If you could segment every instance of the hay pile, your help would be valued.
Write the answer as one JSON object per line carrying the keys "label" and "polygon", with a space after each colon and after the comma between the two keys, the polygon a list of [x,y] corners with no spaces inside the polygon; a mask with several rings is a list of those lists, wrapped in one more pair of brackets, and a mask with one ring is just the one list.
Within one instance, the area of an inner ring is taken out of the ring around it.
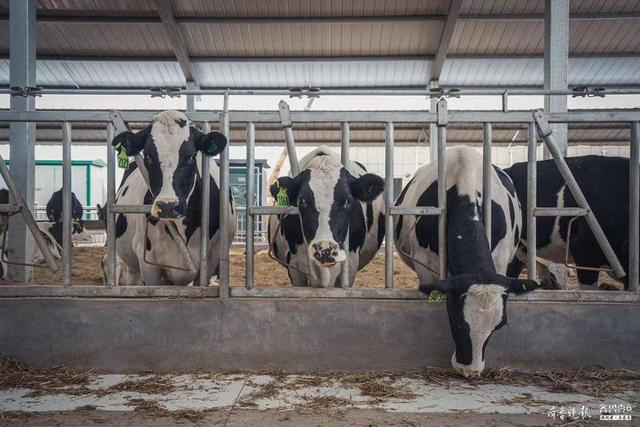
{"label": "hay pile", "polygon": [[340,380],[345,387],[352,388],[358,388],[363,396],[371,397],[376,401],[393,398],[396,399],[412,399],[416,397],[414,393],[406,387],[395,385],[395,376],[382,373],[367,373],[365,374],[352,374],[343,376]]}
{"label": "hay pile", "polygon": [[140,379],[123,381],[109,388],[109,391],[118,392],[126,391],[147,394],[165,394],[170,393],[176,390],[176,387],[167,379],[156,375],[152,375]]}
{"label": "hay pile", "polygon": [[0,390],[18,388],[34,390],[29,395],[33,397],[48,394],[60,394],[83,395],[92,393],[93,391],[87,388],[90,378],[90,371],[82,373],[75,372],[62,367],[56,367],[45,369],[38,369],[30,367],[25,363],[16,359],[7,357],[0,357]]}

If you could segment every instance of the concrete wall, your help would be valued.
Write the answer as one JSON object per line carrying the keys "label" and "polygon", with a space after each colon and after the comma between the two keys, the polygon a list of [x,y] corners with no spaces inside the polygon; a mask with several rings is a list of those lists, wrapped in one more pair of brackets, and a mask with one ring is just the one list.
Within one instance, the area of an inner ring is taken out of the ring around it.
{"label": "concrete wall", "polygon": [[[23,359],[37,367],[60,364],[77,369],[95,369],[99,372],[136,372],[144,370],[183,372],[236,369],[254,371],[277,368],[291,371],[370,370],[405,370],[433,366],[448,367],[453,347],[444,305],[417,301],[369,300],[321,300],[250,298],[219,299],[71,298],[1,298],[0,303],[0,353]],[[593,365],[640,369],[640,303],[585,303],[513,301],[508,304],[508,325],[494,334],[486,353],[488,366],[506,366],[524,369],[565,369]]]}

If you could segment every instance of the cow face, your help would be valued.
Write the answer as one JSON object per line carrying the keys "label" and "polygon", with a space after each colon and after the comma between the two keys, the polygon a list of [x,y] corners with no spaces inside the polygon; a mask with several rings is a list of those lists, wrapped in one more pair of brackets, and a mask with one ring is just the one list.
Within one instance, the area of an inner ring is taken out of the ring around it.
{"label": "cow face", "polygon": [[304,239],[308,242],[309,257],[317,267],[330,267],[346,259],[346,254],[343,248],[348,229],[350,215],[353,209],[361,209],[360,202],[370,202],[379,196],[384,188],[384,181],[376,175],[366,174],[357,178],[351,175],[333,156],[321,155],[312,159],[305,170],[294,178],[282,177],[270,187],[271,193],[275,199],[280,191],[286,191],[290,204],[299,208]]}
{"label": "cow face", "polygon": [[485,366],[485,349],[490,337],[494,331],[499,329],[507,323],[506,310],[507,297],[510,292],[518,294],[536,289],[540,286],[537,282],[530,280],[512,279],[496,274],[488,280],[474,275],[460,275],[429,285],[421,285],[419,289],[427,294],[434,290],[439,290],[447,294],[447,309],[451,331],[456,349],[452,356],[451,361],[453,368],[466,378],[477,376],[481,374]]}
{"label": "cow face", "polygon": [[144,155],[144,165],[148,174],[153,198],[151,216],[155,218],[178,219],[184,216],[188,199],[194,188],[198,168],[196,158],[199,151],[211,156],[216,155],[223,151],[227,144],[227,139],[223,134],[215,131],[205,134],[190,126],[187,117],[182,113],[175,111],[166,111],[156,115],[151,125],[138,133],[126,132],[120,134],[114,138],[113,145],[122,144],[129,156],[136,155],[142,151]]}

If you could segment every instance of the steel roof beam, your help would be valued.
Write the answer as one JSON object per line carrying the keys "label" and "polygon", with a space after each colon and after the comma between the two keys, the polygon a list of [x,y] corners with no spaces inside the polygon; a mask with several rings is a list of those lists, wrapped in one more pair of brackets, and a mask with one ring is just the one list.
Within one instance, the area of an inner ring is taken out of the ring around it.
{"label": "steel roof beam", "polygon": [[190,60],[186,44],[181,33],[177,22],[176,21],[171,3],[171,0],[158,0],[160,18],[170,39],[176,57],[180,65],[186,80],[188,86],[193,83],[197,89],[200,85],[195,72],[193,65]]}
{"label": "steel roof beam", "polygon": [[[395,22],[442,22],[446,21],[446,15],[433,14],[431,15],[395,15],[373,16],[330,16],[314,17],[294,16],[272,17],[223,17],[191,16],[175,17],[175,21],[179,24],[210,24],[214,25],[227,24],[286,24],[297,25],[344,23],[376,23]],[[162,20],[154,16],[118,16],[82,15],[78,16],[56,15],[38,15],[38,23],[79,24],[131,24],[135,25],[146,24],[163,24]],[[459,14],[458,21],[539,21],[544,20],[544,14]],[[638,12],[612,13],[575,13],[570,15],[570,19],[574,21],[611,20],[631,20],[640,19],[640,11]],[[8,22],[9,15],[0,15],[0,22]]]}
{"label": "steel roof beam", "polygon": [[442,32],[435,58],[431,68],[431,74],[429,80],[431,82],[439,80],[444,64],[444,62],[447,56],[450,43],[451,42],[455,27],[459,14],[462,2],[462,0],[451,0],[448,11],[446,20]]}

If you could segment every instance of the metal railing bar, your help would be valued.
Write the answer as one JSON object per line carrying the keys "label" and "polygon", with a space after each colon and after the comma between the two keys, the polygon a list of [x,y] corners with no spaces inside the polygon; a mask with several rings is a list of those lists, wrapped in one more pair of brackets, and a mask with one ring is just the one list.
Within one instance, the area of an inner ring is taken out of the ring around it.
{"label": "metal railing bar", "polygon": [[529,280],[537,280],[536,263],[536,253],[537,249],[536,232],[536,221],[535,210],[537,202],[537,137],[535,124],[530,123],[528,133],[527,181],[527,207],[526,214],[527,236],[527,276]]}
{"label": "metal railing bar", "polygon": [[116,190],[115,177],[115,170],[116,166],[115,157],[115,152],[111,145],[114,137],[115,129],[113,122],[108,122],[107,125],[107,212],[107,222],[106,226],[107,236],[107,284],[109,286],[117,286],[119,282],[119,278],[115,276],[117,271],[116,262],[115,225],[115,216],[116,212],[112,211],[115,207],[115,194]]}
{"label": "metal railing bar", "polygon": [[[211,157],[201,152],[201,199],[202,203],[201,210],[201,226],[200,253],[199,282],[200,286],[209,286],[208,263],[209,242],[210,212],[210,173]],[[210,130],[210,126],[209,122],[204,122],[203,127],[203,133],[208,134]]]}
{"label": "metal railing bar", "polygon": [[247,208],[250,215],[299,215],[299,210],[297,206],[289,206],[285,207],[275,206],[255,206]]}
{"label": "metal railing bar", "polygon": [[558,216],[573,217],[577,217],[584,216],[588,214],[588,210],[581,208],[570,208],[572,207],[564,208],[553,208],[535,207],[533,212],[534,216],[539,217],[553,217]]}
{"label": "metal railing bar", "polygon": [[438,153],[437,164],[438,184],[437,188],[438,198],[438,207],[440,211],[438,218],[438,230],[439,270],[440,280],[446,279],[447,274],[447,258],[446,235],[447,217],[446,202],[447,198],[446,193],[446,178],[447,174],[446,151],[446,129],[448,125],[448,108],[446,98],[441,98],[437,104],[437,149]]}
{"label": "metal railing bar", "polygon": [[246,153],[247,157],[246,172],[246,206],[248,211],[246,217],[246,236],[245,240],[246,256],[246,263],[245,267],[246,271],[246,289],[249,290],[254,287],[254,215],[251,208],[254,208],[255,200],[254,194],[255,190],[255,125],[252,123],[248,123],[246,133]]}
{"label": "metal railing bar", "polygon": [[394,122],[388,122],[385,127],[385,189],[384,193],[385,211],[385,286],[388,290],[393,288],[394,253],[393,216],[390,211],[394,203]]}
{"label": "metal railing bar", "polygon": [[441,209],[439,207],[425,206],[408,207],[392,206],[390,210],[390,215],[412,215],[421,216],[438,215],[441,213]]}
{"label": "metal railing bar", "polygon": [[487,122],[483,127],[483,199],[483,212],[484,224],[489,247],[491,247],[492,223],[492,171],[492,124]]}
{"label": "metal railing bar", "polygon": [[[349,122],[343,122],[341,125],[341,163],[348,171],[349,163],[350,129]],[[350,281],[349,262],[350,251],[349,246],[349,220],[347,220],[347,231],[342,249],[346,252],[346,257],[342,264],[341,283],[342,288],[349,288],[351,285]],[[355,204],[356,208],[359,208],[359,204]]]}
{"label": "metal railing bar", "polygon": [[110,207],[109,206],[108,211],[114,214],[120,214],[118,213],[129,214],[150,214],[151,212],[152,205],[114,205]]}
{"label": "metal railing bar", "polygon": [[[230,204],[229,165],[229,148],[226,148],[220,153],[219,178],[220,191],[219,204],[220,225],[219,230],[219,252],[220,256],[218,269],[219,273],[219,296],[224,299],[230,296],[229,291],[229,251],[230,245],[228,232],[229,228]],[[220,117],[220,127],[221,131],[229,141],[230,136],[229,129],[229,90],[224,92],[223,111]]]}
{"label": "metal railing bar", "polygon": [[63,241],[63,263],[64,267],[63,274],[63,284],[67,286],[71,285],[72,267],[72,240],[71,236],[72,232],[72,175],[71,150],[72,128],[69,122],[62,123],[63,139],[63,165],[62,163],[63,173],[62,203],[63,221],[63,231],[62,235]]}

